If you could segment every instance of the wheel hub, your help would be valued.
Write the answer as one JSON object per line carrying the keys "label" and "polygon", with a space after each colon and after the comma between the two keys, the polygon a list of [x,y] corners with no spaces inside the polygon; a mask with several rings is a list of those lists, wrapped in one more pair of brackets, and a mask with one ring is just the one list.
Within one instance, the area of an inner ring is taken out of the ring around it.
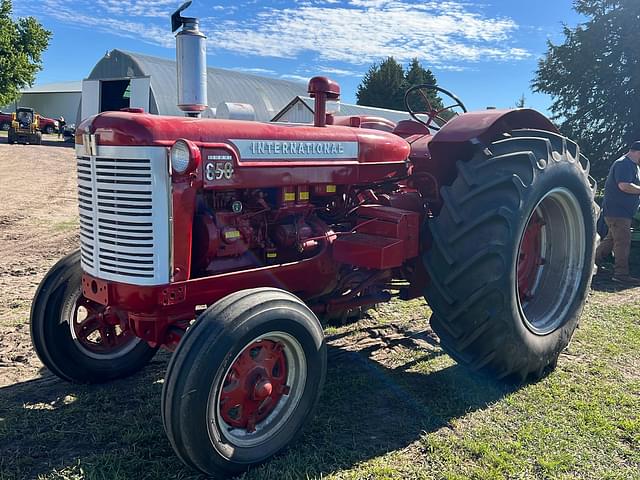
{"label": "wheel hub", "polygon": [[69,322],[73,339],[81,350],[89,356],[96,358],[108,358],[120,356],[134,347],[138,340],[130,329],[122,326],[118,315],[109,308],[89,300],[80,294],[76,302]]}
{"label": "wheel hub", "polygon": [[533,298],[534,292],[538,277],[540,267],[546,262],[542,255],[542,235],[544,224],[543,220],[535,213],[526,228],[520,247],[517,270],[519,293],[520,302],[524,302]]}
{"label": "wheel hub", "polygon": [[244,349],[231,366],[225,379],[219,402],[219,406],[222,418],[230,426],[243,429],[249,432],[255,431],[257,424],[265,419],[276,408],[283,395],[289,394],[289,388],[286,384],[287,374],[287,364],[282,343],[269,340],[261,340],[253,343]]}

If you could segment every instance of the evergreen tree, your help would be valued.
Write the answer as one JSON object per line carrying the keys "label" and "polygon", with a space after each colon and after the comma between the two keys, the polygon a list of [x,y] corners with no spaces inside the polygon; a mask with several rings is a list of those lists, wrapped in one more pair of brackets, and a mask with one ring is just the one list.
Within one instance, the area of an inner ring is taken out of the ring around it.
{"label": "evergreen tree", "polygon": [[404,90],[404,72],[402,66],[393,57],[389,57],[381,63],[372,65],[366,74],[356,93],[358,104],[383,108],[402,110]]}
{"label": "evergreen tree", "polygon": [[48,46],[51,33],[45,29],[33,17],[19,18],[15,21],[11,18],[12,8],[12,0],[0,0],[0,105],[8,105],[19,97],[21,88],[32,85],[35,79],[35,75],[41,68],[41,54]]}
{"label": "evergreen tree", "polygon": [[[414,86],[423,84],[437,86],[437,81],[431,70],[427,70],[422,67],[417,58],[413,58],[405,75],[403,87],[405,92],[410,88]],[[409,99],[411,107],[415,110],[420,110],[425,111],[430,109],[425,101],[417,91],[413,97]],[[443,107],[442,101],[435,90],[423,91],[426,95],[432,108],[438,109]],[[403,100],[402,110],[406,109]]]}
{"label": "evergreen tree", "polygon": [[524,94],[525,93],[523,93],[520,98],[516,101],[515,108],[525,108],[526,106],[526,98]]}
{"label": "evergreen tree", "polygon": [[635,140],[640,140],[640,45],[639,36],[640,2],[636,0],[575,0],[573,9],[590,19],[574,28],[564,27],[564,43],[557,45],[549,42],[546,56],[540,61],[533,84],[534,90],[550,94],[554,100],[551,109],[564,134],[578,141],[583,150],[594,166],[593,173],[600,177],[606,175],[609,164]]}
{"label": "evergreen tree", "polygon": [[[418,85],[437,85],[437,80],[431,70],[424,69],[417,58],[412,59],[405,73],[401,64],[396,61],[392,56],[379,64],[372,65],[364,77],[362,82],[359,86],[356,94],[357,104],[404,111],[406,110],[404,99],[405,93],[410,87]],[[414,111],[425,111],[429,109],[422,96],[416,92],[409,100]],[[433,108],[442,108],[442,101],[435,91],[427,91],[426,95]],[[443,117],[447,119],[453,116],[448,112],[443,112]]]}

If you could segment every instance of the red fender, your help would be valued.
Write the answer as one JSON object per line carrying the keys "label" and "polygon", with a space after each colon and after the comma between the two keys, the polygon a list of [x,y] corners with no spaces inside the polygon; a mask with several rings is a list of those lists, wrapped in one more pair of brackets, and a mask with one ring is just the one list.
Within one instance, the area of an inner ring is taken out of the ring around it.
{"label": "red fender", "polygon": [[[543,130],[557,133],[558,129],[551,121],[539,112],[529,109],[518,109],[516,110],[490,110],[466,113],[454,118],[446,124],[432,137],[424,137],[423,141],[419,140],[412,145],[412,159],[415,165],[415,172],[425,172],[435,177],[440,185],[450,185],[456,177],[456,161],[471,158],[473,154],[477,144],[488,145],[502,133],[521,128]],[[414,157],[413,153],[421,150],[422,147],[427,153]],[[429,145],[418,145],[424,141]]]}

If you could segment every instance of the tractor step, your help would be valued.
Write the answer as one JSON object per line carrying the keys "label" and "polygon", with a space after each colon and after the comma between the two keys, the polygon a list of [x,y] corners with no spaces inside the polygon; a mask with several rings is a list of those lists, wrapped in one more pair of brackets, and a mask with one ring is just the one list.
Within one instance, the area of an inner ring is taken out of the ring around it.
{"label": "tractor step", "polygon": [[405,259],[405,241],[395,238],[387,238],[379,236],[359,233],[339,237],[333,244],[333,256],[335,260],[341,263],[348,264],[359,267],[383,270],[401,266]]}

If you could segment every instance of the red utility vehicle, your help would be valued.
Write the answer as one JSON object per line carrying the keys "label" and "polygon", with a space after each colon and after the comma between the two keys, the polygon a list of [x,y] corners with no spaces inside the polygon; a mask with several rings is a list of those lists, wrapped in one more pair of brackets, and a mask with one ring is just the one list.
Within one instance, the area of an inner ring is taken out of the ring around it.
{"label": "red utility vehicle", "polygon": [[42,116],[40,116],[40,123],[39,121],[40,132],[48,134],[52,134],[58,131],[58,127],[59,123],[58,120]]}
{"label": "red utility vehicle", "polygon": [[[393,298],[410,299],[424,296],[434,312],[430,322],[445,351],[464,366],[500,379],[519,382],[540,378],[552,370],[575,330],[589,289],[594,251],[595,223],[588,164],[576,144],[560,135],[549,120],[532,110],[467,112],[454,96],[452,105],[463,112],[444,123],[452,115],[428,103],[430,89],[447,96],[439,87],[420,85],[407,91],[406,102],[413,119],[395,125],[381,119],[326,115],[327,100],[338,100],[339,85],[321,76],[310,80],[309,92],[315,99],[315,125],[290,125],[195,118],[196,113],[207,102],[197,84],[189,95],[184,86],[188,72],[181,71],[180,105],[191,116],[183,118],[150,115],[134,109],[103,113],[83,121],[76,133],[81,249],[59,261],[44,278],[33,301],[31,317],[33,345],[44,364],[61,378],[76,382],[103,382],[141,370],[160,346],[173,350],[162,392],[162,414],[167,435],[178,456],[187,464],[207,474],[240,472],[275,455],[298,435],[317,401],[324,381],[327,357],[321,321],[346,322],[362,309]],[[195,19],[182,18],[177,11],[173,19],[185,26],[178,36],[178,59],[189,57],[180,35],[201,38]],[[421,111],[412,109],[414,94],[420,99]]]}
{"label": "red utility vehicle", "polygon": [[0,111],[0,130],[4,131],[8,131],[11,126],[12,118],[12,113],[8,112],[4,112]]}

